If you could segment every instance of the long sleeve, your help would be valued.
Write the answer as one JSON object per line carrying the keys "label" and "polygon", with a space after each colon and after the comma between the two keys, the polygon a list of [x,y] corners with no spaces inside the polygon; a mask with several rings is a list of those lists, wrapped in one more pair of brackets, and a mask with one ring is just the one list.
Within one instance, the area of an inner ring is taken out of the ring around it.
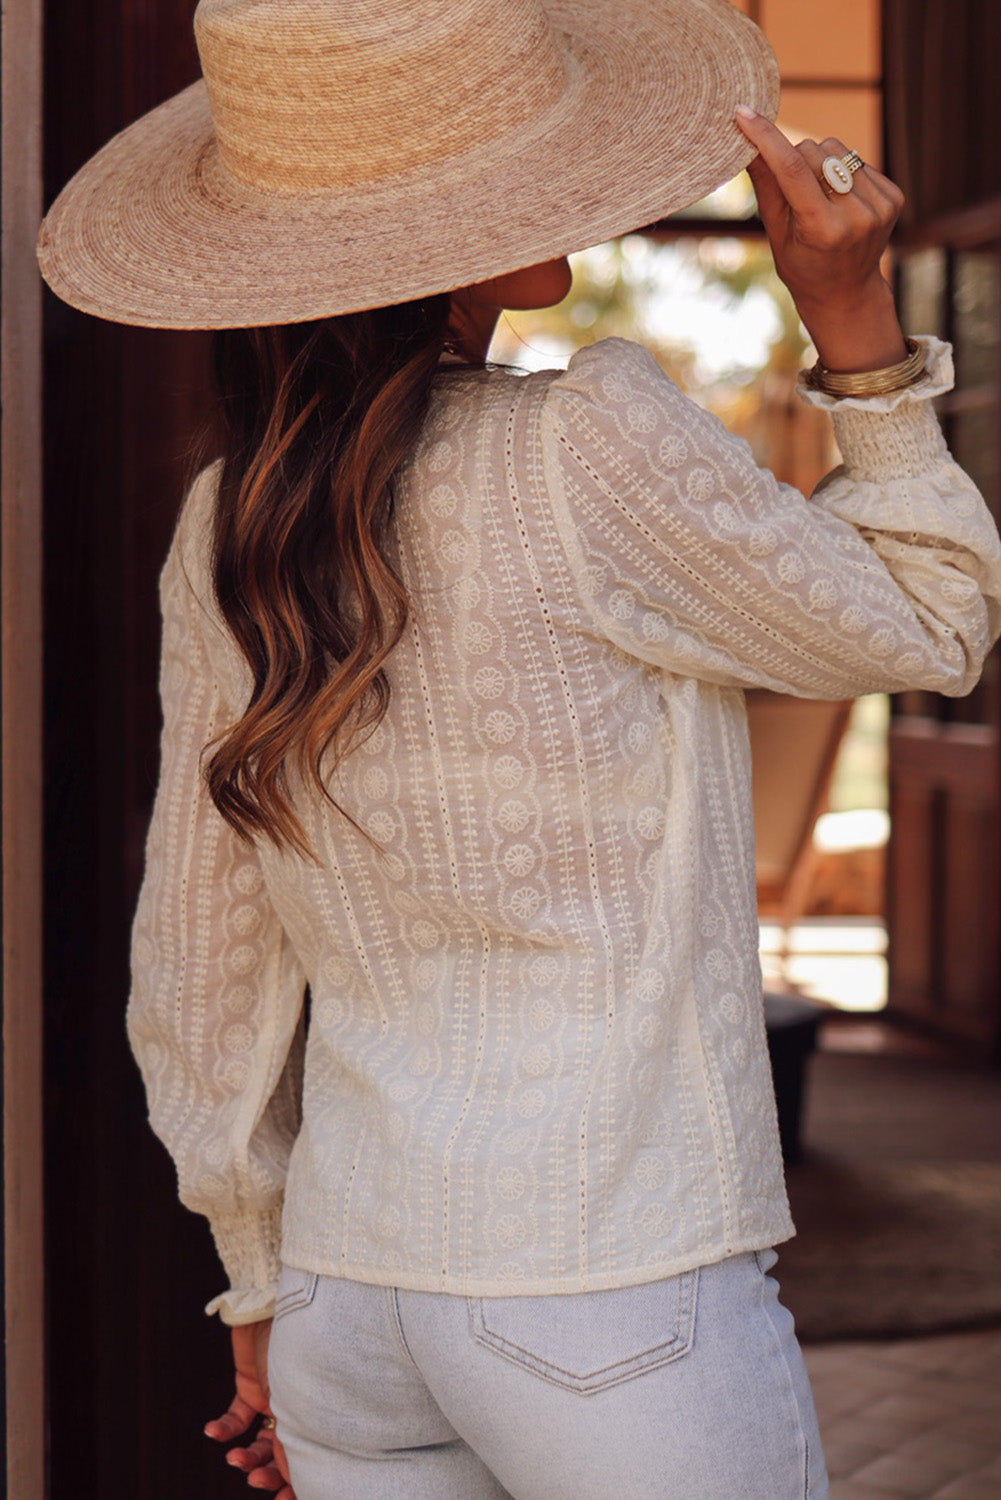
{"label": "long sleeve", "polygon": [[181,1202],[208,1217],[231,1288],[207,1306],[232,1325],[270,1315],[278,1271],[283,1190],[289,1154],[299,1126],[305,977],[269,900],[256,854],[221,819],[207,793],[201,773],[202,750],[233,718],[220,674],[214,669],[207,641],[219,627],[206,605],[205,516],[214,476],[208,471],[196,482],[162,575],[163,642],[160,685],[163,713],[161,773],[147,845],[145,873],[133,930],[133,973],[127,1020],[129,1040],[145,1080],[151,1125],[175,1160]]}
{"label": "long sleeve", "polygon": [[804,391],[807,399],[831,408],[844,464],[823,480],[810,500],[756,465],[748,445],[682,395],[645,350],[617,340],[583,351],[549,387],[543,418],[546,476],[567,552],[596,629],[628,653],[664,670],[729,686],[761,686],[796,695],[833,698],[919,687],[959,696],[976,684],[987,651],[1001,628],[1001,550],[997,529],[978,491],[950,457],[928,398],[950,388],[953,373],[948,347],[930,338],[928,372],[919,385],[889,400],[832,402]]}

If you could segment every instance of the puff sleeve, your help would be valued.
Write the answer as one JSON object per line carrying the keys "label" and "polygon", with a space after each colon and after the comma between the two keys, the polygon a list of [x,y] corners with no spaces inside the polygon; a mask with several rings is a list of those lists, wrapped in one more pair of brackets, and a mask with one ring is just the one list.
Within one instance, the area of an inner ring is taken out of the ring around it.
{"label": "puff sleeve", "polygon": [[839,401],[803,391],[807,399],[831,408],[844,463],[821,482],[810,500],[757,465],[748,446],[681,393],[643,348],[616,339],[583,350],[549,386],[542,418],[546,481],[576,581],[594,628],[626,652],[661,669],[731,687],[762,687],[805,697],[838,698],[919,687],[957,696],[971,691],[1001,624],[1001,546],[993,519],[971,480],[951,459],[928,399],[952,386],[951,352],[937,340],[927,338],[928,364],[924,380],[908,391],[876,401]]}
{"label": "puff sleeve", "polygon": [[182,1203],[207,1216],[231,1286],[206,1308],[233,1325],[270,1316],[279,1267],[282,1201],[288,1158],[299,1127],[305,974],[270,903],[257,856],[221,819],[209,797],[201,773],[202,751],[235,717],[209,644],[222,628],[209,604],[207,525],[216,476],[207,470],[193,486],[161,578],[163,633],[160,685],[163,715],[160,779],[147,844],[145,871],[132,934],[132,985],[127,1014],[128,1038],[144,1078],[152,1127],[174,1159]]}

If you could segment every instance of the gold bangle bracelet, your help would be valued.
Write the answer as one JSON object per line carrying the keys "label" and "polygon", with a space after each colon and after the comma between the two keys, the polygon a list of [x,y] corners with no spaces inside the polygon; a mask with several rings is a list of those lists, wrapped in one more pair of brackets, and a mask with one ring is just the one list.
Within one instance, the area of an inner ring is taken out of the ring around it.
{"label": "gold bangle bracelet", "polygon": [[809,387],[835,397],[853,396],[864,397],[891,394],[911,386],[924,376],[926,364],[925,348],[909,337],[906,342],[909,353],[906,359],[894,365],[878,370],[848,373],[830,371],[818,361],[806,374],[805,379]]}

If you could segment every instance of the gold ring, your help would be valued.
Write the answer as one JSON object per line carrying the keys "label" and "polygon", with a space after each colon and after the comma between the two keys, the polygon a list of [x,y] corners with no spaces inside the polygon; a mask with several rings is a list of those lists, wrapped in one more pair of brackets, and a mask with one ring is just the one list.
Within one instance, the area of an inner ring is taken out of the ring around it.
{"label": "gold ring", "polygon": [[841,159],[844,164],[853,175],[857,171],[866,164],[860,155],[856,150],[850,150]]}
{"label": "gold ring", "polygon": [[263,1415],[261,1423],[261,1430],[274,1430],[276,1427],[276,1418],[272,1415]]}

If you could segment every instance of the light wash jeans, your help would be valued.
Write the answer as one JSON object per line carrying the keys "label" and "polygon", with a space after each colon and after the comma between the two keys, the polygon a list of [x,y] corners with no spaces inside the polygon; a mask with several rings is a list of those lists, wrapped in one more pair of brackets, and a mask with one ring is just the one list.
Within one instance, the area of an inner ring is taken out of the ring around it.
{"label": "light wash jeans", "polygon": [[401,1291],[284,1268],[280,1282],[269,1355],[272,1402],[298,1500],[827,1500],[829,1491],[813,1403],[791,1316],[777,1301],[777,1284],[767,1273],[777,1257],[770,1251],[744,1255],[650,1284],[586,1294],[490,1298]]}

